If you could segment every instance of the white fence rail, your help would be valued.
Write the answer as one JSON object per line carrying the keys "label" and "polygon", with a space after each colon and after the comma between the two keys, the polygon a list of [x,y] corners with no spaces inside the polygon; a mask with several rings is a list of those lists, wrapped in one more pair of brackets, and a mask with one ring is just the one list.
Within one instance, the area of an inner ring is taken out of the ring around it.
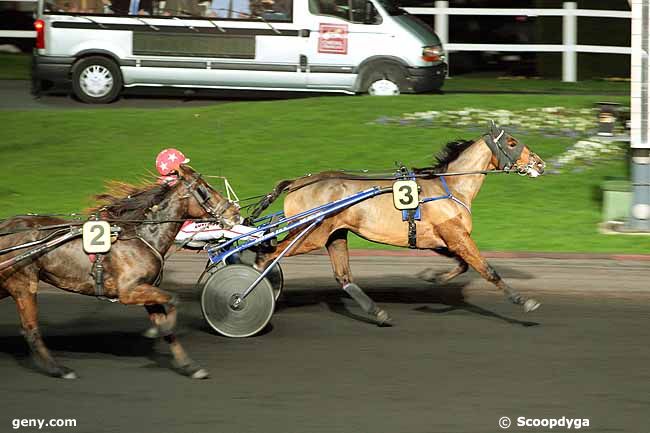
{"label": "white fence rail", "polygon": [[[468,8],[448,8],[448,1],[435,1],[435,8],[414,7],[405,9],[410,13],[418,15],[435,15],[435,30],[448,52],[471,51],[537,52],[559,52],[563,53],[562,71],[563,81],[573,82],[577,81],[577,53],[600,53],[632,55],[631,47],[611,46],[583,45],[577,44],[577,17],[590,17],[632,19],[631,11],[621,11],[582,9],[577,9],[577,2],[565,2],[562,9]],[[563,17],[563,44],[476,44],[454,43],[449,41],[449,19],[451,15],[500,16],[526,16],[530,17],[547,16],[558,16]]]}

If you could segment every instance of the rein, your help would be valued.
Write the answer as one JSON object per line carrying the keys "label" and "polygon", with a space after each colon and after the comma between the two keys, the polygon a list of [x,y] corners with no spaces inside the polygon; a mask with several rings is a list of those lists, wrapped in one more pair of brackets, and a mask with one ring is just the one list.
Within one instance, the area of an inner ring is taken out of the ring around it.
{"label": "rein", "polygon": [[[291,193],[310,185],[326,180],[332,179],[341,180],[353,180],[370,181],[379,180],[392,181],[400,179],[400,173],[394,173],[390,175],[384,175],[383,171],[381,175],[362,176],[354,175],[348,175],[344,172],[339,176],[335,176],[319,178],[295,187],[288,187],[283,190],[283,192]],[[428,179],[450,176],[458,176],[480,174],[508,174],[513,171],[509,169],[491,170],[480,170],[461,172],[441,172],[443,173],[434,172],[432,168],[431,171],[427,171],[427,168],[423,168],[417,173],[412,173],[409,177]],[[310,174],[302,178],[310,177],[312,175]]]}
{"label": "rein", "polygon": [[[203,222],[220,222],[220,219],[216,218],[200,219],[178,219],[156,220],[132,219],[119,219],[111,218],[109,219],[100,219],[104,221],[111,223],[147,224],[183,223],[187,221],[202,223]],[[13,231],[0,232],[0,236],[32,231],[46,231],[65,228],[66,229],[77,226],[83,225],[86,221],[81,221],[77,222],[74,222],[36,227],[30,227],[17,229],[11,230]],[[43,214],[30,214],[29,217],[50,216]]]}

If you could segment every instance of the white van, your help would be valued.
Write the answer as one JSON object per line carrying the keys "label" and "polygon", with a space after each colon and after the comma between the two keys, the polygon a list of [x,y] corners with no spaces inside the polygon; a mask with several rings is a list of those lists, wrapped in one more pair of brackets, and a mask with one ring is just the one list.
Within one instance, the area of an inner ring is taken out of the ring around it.
{"label": "white van", "polygon": [[33,81],[45,89],[53,83],[68,83],[79,100],[90,103],[107,103],[117,98],[123,87],[144,86],[166,86],[186,88],[336,92],[347,93],[368,92],[372,94],[429,91],[441,88],[447,69],[443,48],[437,36],[426,24],[393,4],[390,0],[183,0],[39,0],[33,70]]}

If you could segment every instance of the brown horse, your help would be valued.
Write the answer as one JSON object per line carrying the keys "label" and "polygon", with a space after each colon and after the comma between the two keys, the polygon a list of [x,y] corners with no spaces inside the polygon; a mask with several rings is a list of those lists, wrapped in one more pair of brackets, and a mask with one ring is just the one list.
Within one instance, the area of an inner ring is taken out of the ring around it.
{"label": "brown horse", "polygon": [[[288,255],[302,254],[326,246],[336,279],[343,289],[369,314],[381,325],[390,323],[388,314],[377,306],[353,281],[349,264],[347,233],[351,231],[367,240],[396,246],[429,249],[456,260],[458,264],[454,269],[438,275],[429,269],[419,275],[428,281],[443,283],[465,272],[470,265],[483,277],[501,289],[513,303],[523,305],[526,312],[537,309],[540,304],[534,299],[526,299],[507,285],[481,255],[471,236],[472,229],[471,206],[485,179],[485,172],[492,170],[511,170],[534,178],[543,173],[545,163],[536,154],[492,122],[488,133],[476,140],[449,143],[437,158],[437,165],[424,169],[414,169],[422,198],[442,197],[450,191],[453,197],[421,204],[421,220],[415,222],[415,233],[409,234],[409,221],[403,221],[402,212],[396,210],[390,194],[379,195],[354,205],[326,219],[302,240]],[[390,179],[365,178],[340,172],[324,172],[318,174],[281,182],[259,205],[258,214],[283,192],[288,192],[284,201],[284,212],[287,217],[375,186],[390,187],[394,181]],[[258,253],[256,268],[263,269],[284,249],[298,232],[290,232],[273,253]],[[440,177],[443,173],[476,171],[480,173]],[[446,179],[448,191],[443,183]]]}
{"label": "brown horse", "polygon": [[[135,187],[131,185],[114,183],[107,193],[96,197],[101,205],[91,211],[121,228],[121,233],[101,262],[103,269],[102,282],[97,282],[97,267],[83,250],[81,238],[76,238],[28,260],[20,261],[0,272],[0,299],[11,295],[15,300],[22,325],[22,331],[37,365],[49,375],[69,379],[76,378],[76,374],[56,361],[45,346],[38,327],[37,308],[37,294],[39,279],[70,292],[119,300],[122,304],[145,306],[154,327],[170,346],[175,366],[181,373],[193,378],[207,378],[207,371],[197,366],[188,356],[174,334],[176,318],[176,296],[165,292],[156,286],[161,275],[165,256],[185,219],[211,217],[228,226],[240,222],[239,209],[211,187],[190,167],[183,165],[178,169],[178,181]],[[75,222],[44,216],[20,216],[0,222],[0,250],[42,239],[61,227]],[[21,251],[12,251],[0,256],[0,261],[14,260]]]}

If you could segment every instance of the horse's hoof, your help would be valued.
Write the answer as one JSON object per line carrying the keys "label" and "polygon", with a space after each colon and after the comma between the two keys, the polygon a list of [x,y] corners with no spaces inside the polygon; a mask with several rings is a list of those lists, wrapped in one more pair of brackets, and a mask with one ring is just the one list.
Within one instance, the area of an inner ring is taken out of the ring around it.
{"label": "horse's hoof", "polygon": [[388,314],[385,310],[379,310],[376,315],[377,325],[381,327],[388,327],[392,326],[392,320]]}
{"label": "horse's hoof", "polygon": [[428,269],[426,269],[416,274],[416,278],[420,279],[424,281],[435,283],[438,281],[438,274],[433,271],[434,270]]}
{"label": "horse's hoof", "polygon": [[155,339],[161,337],[161,334],[159,328],[155,326],[153,326],[145,330],[142,334],[142,336],[146,338]]}
{"label": "horse's hoof", "polygon": [[76,373],[74,371],[70,370],[62,375],[60,377],[64,379],[77,379],[78,377]]}
{"label": "horse's hoof", "polygon": [[200,367],[191,361],[190,363],[181,366],[175,365],[175,369],[183,375],[193,379],[205,379],[209,377],[209,372],[205,369]]}
{"label": "horse's hoof", "polygon": [[73,370],[55,363],[44,361],[36,357],[32,359],[36,368],[42,372],[52,377],[66,379],[77,379],[78,377],[76,373]]}
{"label": "horse's hoof", "polygon": [[206,369],[200,368],[200,369],[193,373],[190,377],[193,379],[206,379],[209,377],[209,373]]}
{"label": "horse's hoof", "polygon": [[52,376],[64,379],[72,380],[78,378],[77,374],[72,370],[66,367],[61,366],[57,366],[56,369],[51,372]]}
{"label": "horse's hoof", "polygon": [[524,311],[528,313],[528,312],[532,312],[538,309],[541,305],[541,303],[536,300],[531,298],[527,300],[524,304]]}

